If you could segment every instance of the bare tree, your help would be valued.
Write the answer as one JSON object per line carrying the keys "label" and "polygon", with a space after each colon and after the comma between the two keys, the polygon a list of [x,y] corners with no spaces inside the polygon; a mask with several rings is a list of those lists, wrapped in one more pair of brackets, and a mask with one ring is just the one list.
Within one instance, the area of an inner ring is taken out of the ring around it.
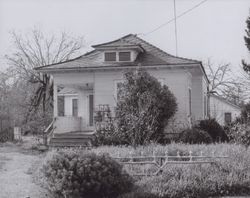
{"label": "bare tree", "polygon": [[245,90],[246,87],[244,86],[245,84],[244,80],[238,76],[237,76],[232,72],[231,68],[231,64],[227,63],[223,63],[216,65],[215,66],[209,58],[205,65],[206,70],[210,81],[210,92],[213,92],[220,96],[221,96],[226,99],[238,104],[239,102],[244,100],[247,96]]}
{"label": "bare tree", "polygon": [[23,79],[35,85],[35,89],[33,94],[31,100],[32,107],[38,108],[42,104],[44,112],[47,104],[51,104],[53,92],[53,83],[51,78],[48,74],[44,74],[38,73],[32,69],[36,68],[35,67],[48,65],[63,62],[69,59],[74,57],[80,53],[83,46],[83,37],[75,38],[69,37],[66,33],[62,32],[59,38],[54,35],[47,36],[38,29],[34,29],[25,36],[18,34],[14,31],[12,33],[12,38],[14,42],[14,50],[12,54],[6,56],[9,66],[8,72],[15,76],[15,79]]}

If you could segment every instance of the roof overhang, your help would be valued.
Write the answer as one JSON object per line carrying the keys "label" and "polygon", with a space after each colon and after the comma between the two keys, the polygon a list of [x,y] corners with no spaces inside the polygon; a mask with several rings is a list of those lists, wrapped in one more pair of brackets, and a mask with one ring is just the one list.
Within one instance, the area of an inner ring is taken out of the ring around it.
{"label": "roof overhang", "polygon": [[80,67],[62,68],[52,68],[46,67],[40,68],[36,68],[36,70],[42,73],[46,73],[51,74],[56,73],[75,72],[93,71],[108,70],[115,70],[134,69],[142,68],[145,69],[163,69],[161,68],[169,69],[173,69],[171,70],[178,69],[191,69],[196,68],[200,66],[199,64],[168,64],[170,65],[165,64],[163,65],[157,65],[139,66],[133,66],[129,65],[123,66],[108,66],[84,67]]}

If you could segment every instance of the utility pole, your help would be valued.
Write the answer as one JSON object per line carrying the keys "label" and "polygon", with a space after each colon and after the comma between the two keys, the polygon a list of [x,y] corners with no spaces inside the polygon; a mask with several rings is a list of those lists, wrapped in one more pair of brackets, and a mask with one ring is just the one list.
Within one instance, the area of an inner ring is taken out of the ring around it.
{"label": "utility pole", "polygon": [[176,52],[176,56],[178,56],[178,48],[177,33],[177,27],[176,12],[176,0],[174,0],[174,16],[175,30],[175,44]]}

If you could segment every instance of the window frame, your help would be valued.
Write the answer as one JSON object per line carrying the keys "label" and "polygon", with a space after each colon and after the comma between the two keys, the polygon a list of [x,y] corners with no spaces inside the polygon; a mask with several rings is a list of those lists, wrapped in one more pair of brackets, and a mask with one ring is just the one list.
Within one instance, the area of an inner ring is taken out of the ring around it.
{"label": "window frame", "polygon": [[[132,54],[131,51],[118,51],[117,54],[118,58],[118,62],[131,62],[132,58]],[[120,53],[128,53],[131,55],[129,57],[131,58],[128,60],[120,60]]]}
{"label": "window frame", "polygon": [[[224,112],[224,124],[227,125],[231,123],[232,123],[232,112]],[[226,118],[226,114],[230,115],[230,122],[227,122]]]}
{"label": "window frame", "polygon": [[[108,51],[104,52],[104,62],[117,62],[117,52],[115,51]],[[114,53],[115,55],[115,60],[106,60],[106,54],[108,53]]]}
{"label": "window frame", "polygon": [[[72,98],[72,116],[74,117],[78,117],[78,115],[79,111],[78,113],[79,107],[79,102],[78,98]],[[74,101],[76,101],[76,109],[74,108]],[[74,116],[74,112],[77,114],[75,115]],[[77,111],[75,112],[74,109],[75,109]]]}

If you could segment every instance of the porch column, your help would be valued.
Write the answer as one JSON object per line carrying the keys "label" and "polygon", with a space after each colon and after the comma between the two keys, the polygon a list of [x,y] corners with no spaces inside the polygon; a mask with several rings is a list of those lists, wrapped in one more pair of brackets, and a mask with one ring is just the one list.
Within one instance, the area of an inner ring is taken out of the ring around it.
{"label": "porch column", "polygon": [[58,92],[57,94],[58,90],[57,86],[54,82],[53,89],[53,106],[54,104],[53,108],[54,114],[54,118],[58,116]]}

